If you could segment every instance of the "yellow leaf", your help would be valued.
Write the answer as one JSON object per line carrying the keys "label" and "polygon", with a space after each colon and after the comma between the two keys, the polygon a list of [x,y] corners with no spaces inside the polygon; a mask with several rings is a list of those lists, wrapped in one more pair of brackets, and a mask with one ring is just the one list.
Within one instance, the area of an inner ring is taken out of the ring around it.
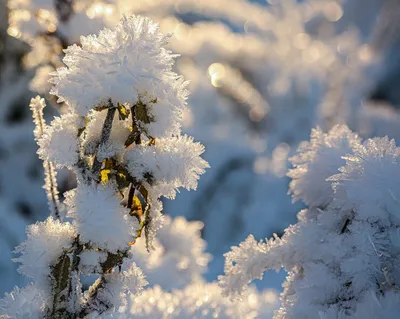
{"label": "yellow leaf", "polygon": [[111,170],[107,169],[103,169],[101,172],[101,183],[106,184],[109,179],[109,175],[111,172]]}
{"label": "yellow leaf", "polygon": [[142,216],[143,215],[143,211],[141,202],[138,196],[134,196],[133,199],[132,207],[132,211],[136,213],[138,216]]}
{"label": "yellow leaf", "polygon": [[122,104],[118,104],[118,108],[119,116],[121,120],[126,120],[124,119],[128,118],[129,114],[129,110]]}

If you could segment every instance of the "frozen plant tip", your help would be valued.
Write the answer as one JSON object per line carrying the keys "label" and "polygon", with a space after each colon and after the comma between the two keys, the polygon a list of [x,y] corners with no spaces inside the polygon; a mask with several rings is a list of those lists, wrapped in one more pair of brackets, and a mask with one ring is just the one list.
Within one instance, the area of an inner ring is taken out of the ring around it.
{"label": "frozen plant tip", "polygon": [[[0,314],[8,318],[25,318],[28,312],[32,318],[92,318],[112,313],[122,305],[128,296],[138,294],[147,283],[141,270],[130,260],[132,247],[140,236],[145,237],[146,248],[150,250],[157,231],[163,225],[161,196],[174,197],[178,188],[195,189],[199,177],[209,165],[200,156],[205,148],[190,137],[181,135],[180,124],[187,96],[184,79],[171,71],[174,55],[164,48],[168,38],[160,34],[157,24],[145,18],[132,16],[123,18],[115,28],[102,30],[98,36],[81,37],[82,47],[72,46],[67,49],[64,61],[67,67],[54,72],[52,92],[68,105],[68,112],[55,119],[47,127],[43,119],[44,100],[38,97],[32,100],[31,105],[36,126],[35,136],[39,146],[38,155],[46,163],[46,187],[53,216],[28,228],[28,239],[17,248],[20,272],[34,280],[27,288],[15,290],[0,302]],[[77,187],[65,194],[66,216],[60,216],[54,168],[66,167],[76,173]],[[80,282],[83,275],[97,275],[98,279],[85,291]]]}

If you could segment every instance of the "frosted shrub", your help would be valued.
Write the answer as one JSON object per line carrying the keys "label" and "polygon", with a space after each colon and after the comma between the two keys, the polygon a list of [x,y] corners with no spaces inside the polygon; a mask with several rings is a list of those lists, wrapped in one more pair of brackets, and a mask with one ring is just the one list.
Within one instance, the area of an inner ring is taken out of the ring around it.
{"label": "frosted shrub", "polygon": [[[136,296],[147,283],[141,270],[131,260],[131,248],[139,237],[144,237],[145,248],[151,251],[157,231],[163,224],[161,196],[174,197],[178,188],[195,189],[200,175],[209,164],[199,157],[205,149],[188,136],[181,136],[180,126],[181,116],[186,107],[187,93],[183,79],[171,71],[174,55],[163,47],[169,38],[161,35],[156,24],[145,18],[132,16],[124,19],[113,29],[105,29],[99,34],[81,38],[82,47],[72,46],[67,49],[64,61],[67,66],[54,72],[52,92],[68,105],[68,112],[47,126],[43,119],[44,100],[37,97],[30,102],[36,125],[35,136],[39,146],[38,154],[47,167],[46,186],[52,215],[46,221],[27,227],[28,239],[15,250],[21,255],[15,260],[20,263],[19,271],[34,281],[27,288],[14,290],[1,301],[0,314],[8,318],[91,318],[112,312],[125,303],[130,295]],[[66,167],[75,173],[78,187],[66,193],[63,205],[59,203],[54,167]],[[82,288],[81,276],[97,275],[97,279],[86,291]]]}
{"label": "frosted shrub", "polygon": [[312,132],[311,141],[300,146],[298,155],[292,158],[293,168],[289,174],[292,178],[290,189],[296,199],[301,200],[310,207],[298,213],[298,223],[287,228],[281,239],[277,236],[264,242],[257,242],[252,235],[226,255],[225,276],[220,276],[220,284],[226,294],[237,296],[243,293],[248,283],[257,278],[261,278],[266,270],[285,268],[289,274],[283,285],[284,290],[281,296],[281,307],[273,314],[276,319],[292,319],[398,318],[400,311],[399,301],[400,278],[399,267],[400,229],[399,206],[400,190],[398,186],[400,175],[400,148],[396,146],[394,141],[387,138],[374,138],[361,143],[360,139],[345,126],[335,126],[327,135],[318,129]]}

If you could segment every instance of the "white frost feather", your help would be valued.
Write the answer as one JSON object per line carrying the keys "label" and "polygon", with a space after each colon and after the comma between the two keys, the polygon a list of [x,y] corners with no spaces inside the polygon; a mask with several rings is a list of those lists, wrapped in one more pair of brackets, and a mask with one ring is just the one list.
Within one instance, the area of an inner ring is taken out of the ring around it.
{"label": "white frost feather", "polygon": [[58,167],[70,167],[77,163],[79,154],[78,145],[78,138],[77,140],[78,131],[84,124],[84,120],[77,114],[72,113],[56,117],[46,128],[43,135],[38,140],[39,147],[38,154],[42,160],[52,162]]}
{"label": "white frost feather", "polygon": [[22,264],[17,268],[21,274],[33,279],[35,283],[46,286],[48,281],[48,276],[51,270],[50,267],[56,263],[61,255],[70,248],[76,233],[75,228],[68,222],[62,223],[58,220],[54,220],[51,216],[43,222],[38,222],[32,225],[27,228],[27,240],[14,250],[22,255],[14,260]]}
{"label": "white frost feather", "polygon": [[140,228],[137,219],[129,215],[129,211],[120,205],[120,202],[116,196],[116,191],[110,186],[79,184],[77,188],[71,191],[66,194],[66,203],[69,207],[68,216],[74,218],[74,224],[83,242],[89,242],[98,248],[102,248],[114,252],[118,250],[124,250],[127,246],[136,236],[136,230]]}

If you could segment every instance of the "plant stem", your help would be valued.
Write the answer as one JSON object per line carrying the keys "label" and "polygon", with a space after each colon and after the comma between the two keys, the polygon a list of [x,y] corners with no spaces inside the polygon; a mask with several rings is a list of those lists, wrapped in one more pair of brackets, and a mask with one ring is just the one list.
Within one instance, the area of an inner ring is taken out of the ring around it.
{"label": "plant stem", "polygon": [[99,181],[99,176],[98,176],[100,172],[102,164],[102,163],[103,162],[98,160],[98,156],[99,150],[100,150],[105,146],[109,139],[111,134],[112,126],[113,121],[116,110],[116,106],[115,108],[113,104],[110,99],[109,102],[106,119],[105,119],[102,130],[100,140],[94,160],[93,166],[92,169],[92,174],[94,178],[98,183]]}

